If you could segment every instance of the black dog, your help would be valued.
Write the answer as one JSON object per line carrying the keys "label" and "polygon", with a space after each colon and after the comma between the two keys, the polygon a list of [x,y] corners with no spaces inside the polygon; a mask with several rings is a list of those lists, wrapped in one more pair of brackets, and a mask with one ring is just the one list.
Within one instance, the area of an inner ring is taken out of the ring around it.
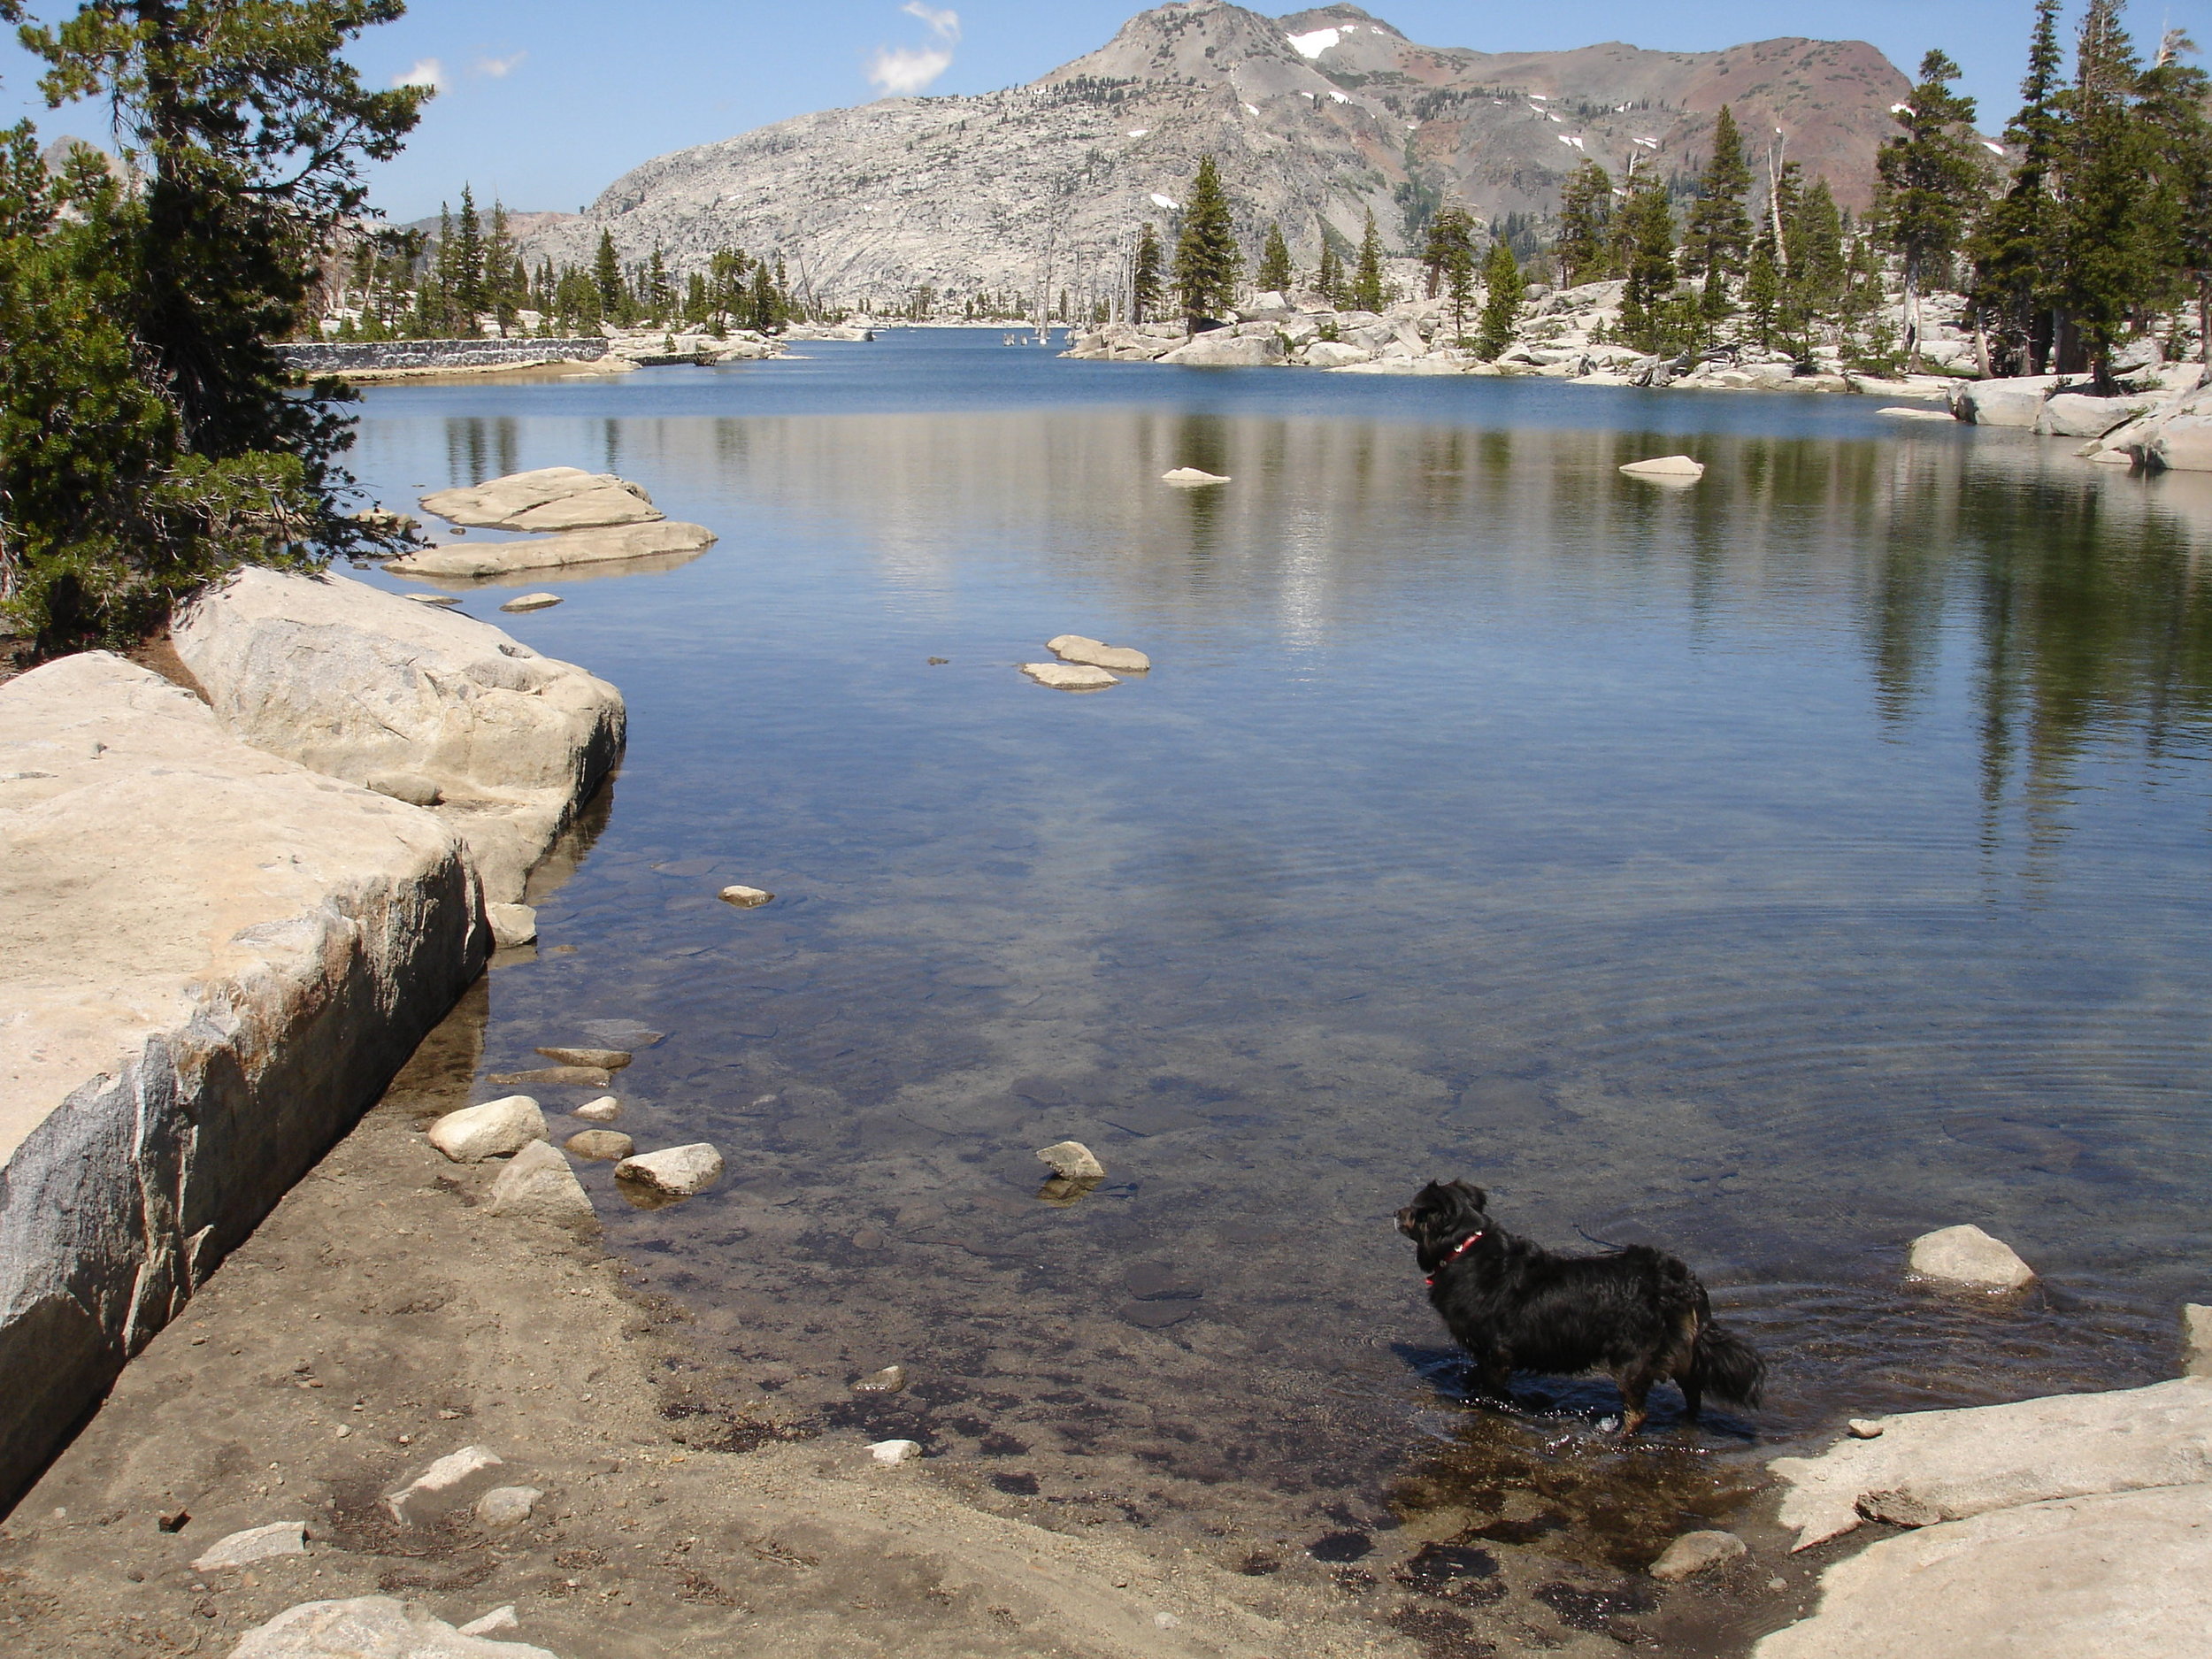
{"label": "black dog", "polygon": [[1432,1303],[1452,1335],[1471,1355],[1486,1391],[1502,1399],[1514,1370],[1565,1376],[1597,1369],[1612,1376],[1624,1397],[1623,1433],[1633,1436],[1646,1420],[1647,1391],[1658,1381],[1672,1379],[1681,1388],[1689,1418],[1697,1418],[1705,1393],[1748,1407],[1759,1402],[1766,1366],[1749,1345],[1713,1320],[1705,1287],[1682,1261],[1646,1246],[1631,1246],[1602,1256],[1563,1257],[1502,1231],[1488,1217],[1485,1191],[1463,1180],[1432,1182],[1396,1217],[1400,1230],[1416,1242]]}

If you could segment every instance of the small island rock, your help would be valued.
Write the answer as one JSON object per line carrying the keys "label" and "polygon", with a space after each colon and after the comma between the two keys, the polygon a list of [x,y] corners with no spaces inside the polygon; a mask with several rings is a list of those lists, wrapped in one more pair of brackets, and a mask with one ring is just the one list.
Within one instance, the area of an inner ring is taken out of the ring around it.
{"label": "small island rock", "polygon": [[572,1115],[595,1124],[611,1123],[620,1117],[622,1109],[618,1098],[609,1095],[600,1097],[576,1108]]}
{"label": "small island rock", "polygon": [[525,1095],[513,1095],[455,1110],[439,1118],[426,1133],[431,1144],[454,1163],[472,1163],[514,1154],[531,1142],[545,1141],[548,1133],[542,1112],[536,1100]]}
{"label": "small island rock", "polygon": [[1047,648],[1064,662],[1127,672],[1147,672],[1151,665],[1148,656],[1133,649],[1110,645],[1088,637],[1071,634],[1057,636],[1047,642]]}
{"label": "small island rock", "polygon": [[1932,1280],[1975,1287],[2012,1290],[2026,1285],[2035,1278],[2034,1272],[2008,1246],[1973,1225],[1960,1225],[1930,1233],[1912,1240],[1908,1262],[1912,1274]]}
{"label": "small island rock", "polygon": [[1225,483],[1233,480],[1229,476],[1213,474],[1194,467],[1178,467],[1162,474],[1162,482],[1191,487]]}
{"label": "small island rock", "polygon": [[1692,481],[1701,478],[1705,471],[1703,465],[1686,456],[1677,455],[1642,460],[1622,465],[1618,470],[1629,475],[1647,480]]}
{"label": "small island rock", "polygon": [[722,1175],[725,1164],[719,1152],[709,1143],[695,1143],[627,1157],[617,1164],[614,1173],[620,1179],[635,1182],[661,1194],[679,1197],[693,1195],[711,1187]]}
{"label": "small island rock", "polygon": [[1021,672],[1041,685],[1066,691],[1092,691],[1104,689],[1120,683],[1115,675],[1097,667],[1067,663],[1025,663],[1019,665]]}
{"label": "small island rock", "polygon": [[741,885],[731,885],[721,889],[718,895],[722,901],[738,908],[757,908],[766,904],[773,899],[773,894],[760,888]]}
{"label": "small island rock", "polygon": [[498,608],[504,612],[524,612],[554,606],[563,603],[562,596],[551,593],[540,591],[519,595],[501,604]]}
{"label": "small island rock", "polygon": [[1035,1155],[1039,1160],[1050,1166],[1060,1178],[1071,1181],[1102,1179],[1106,1172],[1103,1165],[1087,1146],[1071,1140],[1038,1149]]}

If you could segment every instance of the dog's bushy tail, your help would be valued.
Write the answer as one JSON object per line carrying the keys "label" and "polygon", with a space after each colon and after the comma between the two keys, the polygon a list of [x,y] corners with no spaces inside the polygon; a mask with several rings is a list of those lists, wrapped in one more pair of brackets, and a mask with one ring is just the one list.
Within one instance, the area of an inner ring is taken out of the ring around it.
{"label": "dog's bushy tail", "polygon": [[1724,1326],[1708,1318],[1699,1325],[1692,1358],[1701,1386],[1718,1397],[1749,1408],[1760,1404],[1766,1371],[1765,1363],[1748,1343]]}

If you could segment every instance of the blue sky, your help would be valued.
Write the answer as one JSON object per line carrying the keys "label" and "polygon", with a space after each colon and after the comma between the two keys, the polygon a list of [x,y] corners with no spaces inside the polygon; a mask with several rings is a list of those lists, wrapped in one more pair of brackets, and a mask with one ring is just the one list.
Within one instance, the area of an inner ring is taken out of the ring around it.
{"label": "blue sky", "polygon": [[[442,89],[403,157],[378,173],[376,202],[397,219],[430,213],[470,180],[482,201],[496,195],[515,208],[576,210],[626,168],[656,155],[818,109],[868,102],[882,86],[972,93],[1024,81],[1103,43],[1138,6],[1133,0],[810,0],[800,5],[681,0],[634,0],[621,7],[572,0],[418,0],[406,19],[363,37],[355,58],[380,85],[411,74],[436,77]],[[1778,35],[1869,39],[1909,73],[1929,47],[1945,48],[1966,70],[1965,89],[1982,101],[1984,127],[2000,127],[2015,104],[2032,0],[1684,0],[1659,8],[1644,0],[1586,0],[1539,12],[1440,0],[1371,0],[1367,9],[1421,42],[1492,50],[1566,49],[1616,38],[1655,49],[1707,50]],[[88,109],[44,111],[35,98],[33,65],[11,45],[0,48],[0,119],[32,112],[45,134],[69,132],[105,142],[102,113]],[[2168,21],[2212,45],[2212,0],[2136,0],[2128,24],[2147,47]],[[62,16],[67,0],[27,0],[35,15]]]}

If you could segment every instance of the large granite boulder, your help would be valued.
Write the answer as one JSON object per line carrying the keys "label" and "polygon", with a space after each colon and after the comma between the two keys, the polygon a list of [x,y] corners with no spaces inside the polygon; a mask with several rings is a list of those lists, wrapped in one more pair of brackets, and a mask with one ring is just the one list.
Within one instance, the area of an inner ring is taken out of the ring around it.
{"label": "large granite boulder", "polygon": [[478,881],[455,830],[431,812],[326,776],[234,737],[203,703],[152,672],[107,653],[84,653],[37,668],[0,688],[0,1506],[31,1476],[117,1373],[335,1138],[343,1133],[485,964],[490,946]]}
{"label": "large granite boulder", "polygon": [[1816,1614],[1760,1641],[1755,1659],[2015,1659],[2029,1654],[2068,1655],[2085,1659],[2158,1659],[2205,1651],[2205,1632],[2212,1630],[2212,1486],[2194,1484],[2052,1501],[2006,1509],[1892,1537],[1828,1569]]}
{"label": "large granite boulder", "polygon": [[695,554],[711,545],[718,538],[705,526],[687,522],[661,520],[603,528],[577,530],[557,535],[503,542],[482,542],[426,547],[388,560],[385,568],[395,573],[438,579],[486,579],[521,572]]}
{"label": "large granite boulder", "polygon": [[536,1646],[468,1634],[420,1608],[386,1595],[300,1603],[247,1632],[231,1651],[230,1659],[557,1659],[550,1651]]}
{"label": "large granite boulder", "polygon": [[1799,1532],[1795,1548],[1805,1548],[1854,1529],[1870,1506],[1894,1517],[1924,1517],[1928,1523],[1964,1519],[1990,1510],[2053,1500],[2153,1487],[2212,1483],[2212,1378],[2184,1378],[2139,1389],[2054,1396],[1991,1407],[1904,1414],[1881,1418],[1878,1438],[1845,1440],[1816,1458],[1777,1458],[1771,1468],[1788,1486],[1778,1518]]}
{"label": "large granite boulder", "polygon": [[2045,402],[2053,390],[2061,384],[2061,376],[2039,376],[1971,381],[1962,384],[1954,395],[1953,409],[1960,419],[1984,426],[2034,428]]}
{"label": "large granite boulder", "polygon": [[1159,362],[1187,366],[1217,367],[1274,365],[1283,364],[1286,356],[1281,334],[1271,329],[1266,333],[1256,334],[1233,334],[1225,330],[1203,334],[1159,357]]}
{"label": "large granite boulder", "polygon": [[[2153,466],[2165,470],[2212,472],[2212,406],[2177,413],[2162,423],[2145,446],[2143,458]],[[2212,404],[2212,401],[2199,397],[2198,404]]]}
{"label": "large granite boulder", "polygon": [[2153,409],[2160,400],[2156,396],[2142,395],[2101,397],[2074,392],[2060,392],[2047,398],[2034,421],[2034,430],[2043,435],[2099,438]]}
{"label": "large granite boulder", "polygon": [[224,726],[243,741],[339,779],[418,801],[432,787],[437,811],[466,842],[491,903],[519,902],[528,871],[604,778],[625,741],[625,708],[618,691],[575,665],[543,657],[492,626],[335,576],[313,577],[249,569],[180,609],[172,628],[178,654],[205,689]]}
{"label": "large granite boulder", "polygon": [[455,524],[520,531],[560,531],[649,522],[664,518],[641,487],[611,474],[593,474],[575,467],[556,466],[503,476],[472,487],[439,490],[421,498],[424,509]]}

